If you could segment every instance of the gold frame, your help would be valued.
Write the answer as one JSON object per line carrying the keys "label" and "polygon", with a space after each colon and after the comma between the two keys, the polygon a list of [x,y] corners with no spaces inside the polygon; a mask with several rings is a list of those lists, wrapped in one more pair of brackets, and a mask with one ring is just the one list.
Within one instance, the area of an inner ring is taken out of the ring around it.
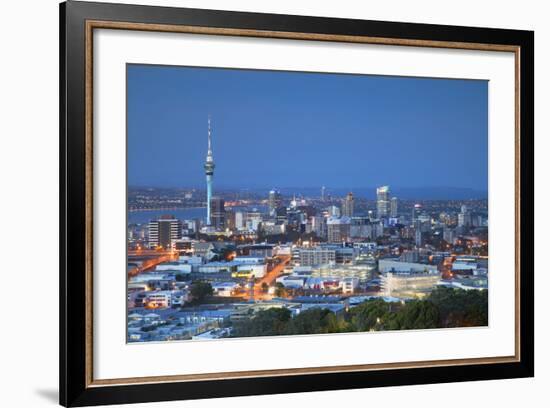
{"label": "gold frame", "polygon": [[[86,184],[85,188],[86,206],[85,210],[86,220],[86,261],[85,265],[86,311],[85,384],[86,388],[103,386],[214,380],[311,374],[416,368],[427,367],[455,366],[477,364],[512,363],[521,361],[520,348],[520,185],[520,46],[492,44],[401,39],[363,36],[336,35],[307,33],[189,26],[94,20],[87,20],[85,32],[86,59],[85,66],[85,98],[86,102],[85,123]],[[196,374],[143,377],[133,377],[110,379],[93,380],[93,33],[93,29],[111,29],[230,36],[338,42],[457,49],[503,52],[513,52],[515,59],[515,248],[515,354],[511,356],[388,363],[314,367]]]}

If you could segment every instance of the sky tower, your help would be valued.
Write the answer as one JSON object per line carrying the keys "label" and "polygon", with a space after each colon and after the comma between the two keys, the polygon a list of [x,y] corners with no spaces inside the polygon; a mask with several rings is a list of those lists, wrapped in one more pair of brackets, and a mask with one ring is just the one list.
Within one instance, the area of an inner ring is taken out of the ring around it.
{"label": "sky tower", "polygon": [[204,167],[206,175],[207,191],[207,226],[211,226],[211,206],[212,190],[213,178],[214,170],[215,166],[213,158],[212,146],[211,133],[212,133],[210,115],[208,118],[208,148],[207,152],[206,161]]}

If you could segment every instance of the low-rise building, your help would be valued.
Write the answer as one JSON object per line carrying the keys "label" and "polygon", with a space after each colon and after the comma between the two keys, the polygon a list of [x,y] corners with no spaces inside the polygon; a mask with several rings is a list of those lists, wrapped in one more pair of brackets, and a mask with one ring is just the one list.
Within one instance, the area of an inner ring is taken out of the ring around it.
{"label": "low-rise building", "polygon": [[234,261],[228,262],[212,262],[197,266],[197,272],[202,273],[210,273],[215,274],[213,273],[231,272],[235,271],[237,266],[241,264]]}
{"label": "low-rise building", "polygon": [[240,264],[253,265],[263,264],[265,261],[265,257],[263,256],[238,256],[233,259],[233,260],[236,264]]}
{"label": "low-rise building", "polygon": [[232,273],[232,277],[237,278],[257,278],[255,279],[261,278],[265,276],[268,267],[264,264],[245,264],[237,266],[237,270]]}
{"label": "low-rise building", "polygon": [[411,273],[422,272],[437,273],[437,266],[428,264],[411,262],[404,262],[399,260],[393,259],[380,259],[378,262],[378,266],[379,272],[384,273],[392,272],[393,273]]}
{"label": "low-rise building", "polygon": [[188,299],[188,295],[186,291],[177,290],[179,291],[154,291],[146,293],[144,301],[144,306],[149,309],[168,308],[174,306],[182,306]]}
{"label": "low-rise building", "polygon": [[351,294],[357,291],[357,290],[359,286],[359,279],[355,277],[348,277],[341,280],[340,285],[342,289],[342,293],[345,294]]}
{"label": "low-rise building", "polygon": [[382,291],[386,296],[402,298],[421,298],[429,294],[439,282],[441,275],[437,270],[433,271],[411,272],[387,272],[382,275],[381,280],[381,287]]}
{"label": "low-rise building", "polygon": [[155,267],[155,271],[176,271],[180,273],[191,273],[192,271],[192,265],[190,264],[179,262],[165,262],[160,264]]}
{"label": "low-rise building", "polygon": [[281,276],[276,279],[276,283],[280,283],[286,288],[293,288],[291,289],[303,288],[307,279],[309,279],[307,277],[291,275],[286,275],[288,276]]}
{"label": "low-rise building", "polygon": [[334,264],[336,261],[336,251],[332,249],[320,247],[316,247],[314,248],[303,248],[299,249],[299,261],[301,266],[312,266]]}
{"label": "low-rise building", "polygon": [[233,282],[216,282],[211,284],[212,286],[213,292],[215,296],[228,297],[230,297],[234,295],[236,290],[239,286],[237,283]]}

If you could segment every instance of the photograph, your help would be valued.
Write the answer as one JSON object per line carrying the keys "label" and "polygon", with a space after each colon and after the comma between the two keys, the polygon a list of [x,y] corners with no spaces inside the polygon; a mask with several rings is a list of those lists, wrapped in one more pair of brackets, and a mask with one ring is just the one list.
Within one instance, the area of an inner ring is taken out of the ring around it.
{"label": "photograph", "polygon": [[490,265],[489,258],[488,81],[482,80],[160,65],[126,64],[127,218],[127,294],[127,339],[128,343],[213,340],[220,341],[244,337],[350,334],[360,332],[469,329],[490,326],[488,295]]}

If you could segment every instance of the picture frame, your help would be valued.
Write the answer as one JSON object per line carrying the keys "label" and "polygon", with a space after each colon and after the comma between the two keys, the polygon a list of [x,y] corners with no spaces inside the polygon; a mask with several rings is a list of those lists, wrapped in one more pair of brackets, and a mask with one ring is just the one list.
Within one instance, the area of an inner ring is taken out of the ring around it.
{"label": "picture frame", "polygon": [[[530,31],[296,16],[71,1],[60,4],[60,397],[62,406],[81,406],[315,391],[527,377],[534,377],[534,165],[534,33]],[[94,377],[94,353],[99,352],[94,340],[94,236],[94,172],[99,163],[94,155],[94,64],[94,32],[101,29],[140,32],[255,38],[340,44],[364,44],[415,49],[469,50],[513,53],[515,68],[514,110],[515,158],[514,167],[515,249],[513,270],[515,278],[514,319],[515,353],[507,356],[407,361],[394,363],[337,365],[178,375],[163,375],[100,379]]]}

